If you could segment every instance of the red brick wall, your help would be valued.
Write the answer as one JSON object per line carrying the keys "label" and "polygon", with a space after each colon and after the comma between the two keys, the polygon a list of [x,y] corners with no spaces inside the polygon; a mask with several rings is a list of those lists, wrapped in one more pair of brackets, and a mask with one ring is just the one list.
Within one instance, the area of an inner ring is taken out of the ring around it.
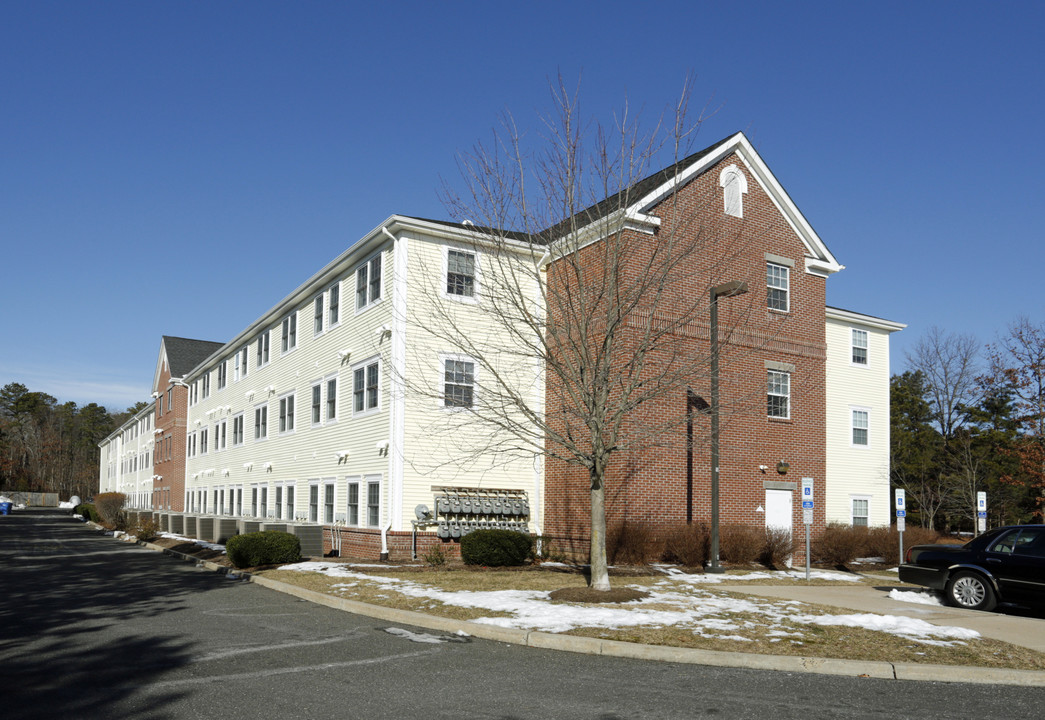
{"label": "red brick wall", "polygon": [[[167,391],[170,380],[169,368],[162,368],[156,390],[163,394],[163,415],[159,414],[159,398],[157,398],[157,414],[155,418],[155,428],[163,432],[154,436],[157,440],[154,450],[154,474],[164,478],[154,482],[154,507],[158,507],[163,500],[165,492],[169,489],[171,510],[177,512],[184,512],[187,410],[187,388],[180,385],[173,386],[172,398],[173,408],[167,406]],[[166,461],[166,437],[171,437],[171,459]]]}
{"label": "red brick wall", "polygon": [[[804,273],[806,248],[743,163],[730,156],[652,210],[662,222],[654,236],[628,231],[629,262],[638,272],[654,243],[662,248],[674,233],[700,243],[699,250],[686,258],[668,286],[656,317],[670,321],[673,307],[684,314],[695,298],[703,298],[703,309],[675,333],[678,348],[693,358],[694,376],[686,383],[703,399],[710,400],[707,298],[712,285],[740,279],[748,283],[749,293],[719,301],[720,337],[724,338],[720,366],[721,427],[720,522],[764,525],[764,481],[814,479],[816,497],[824,498],[825,456],[825,279]],[[638,521],[662,527],[687,521],[686,388],[680,386],[634,413],[606,475],[607,522]],[[583,551],[590,521],[589,479],[586,469],[549,457],[546,464],[545,533]],[[698,413],[694,420],[692,521],[710,522],[710,417]],[[766,360],[791,364],[791,419],[782,421],[766,418]],[[766,308],[765,253],[793,260],[790,276],[790,313],[775,313]],[[748,191],[743,199],[743,219],[724,215],[719,169],[733,162],[748,176]],[[549,422],[563,402],[555,373],[548,373],[547,389]],[[793,527],[797,539],[802,527],[801,501],[797,491],[792,495]],[[605,259],[598,243],[582,250],[582,262],[594,264]],[[562,261],[549,268],[549,285],[553,288],[566,277]],[[779,476],[774,468],[781,459],[791,464],[787,476]],[[816,509],[814,531],[824,525],[823,502]],[[645,431],[658,427],[656,440]],[[758,466],[770,466],[764,474]]]}

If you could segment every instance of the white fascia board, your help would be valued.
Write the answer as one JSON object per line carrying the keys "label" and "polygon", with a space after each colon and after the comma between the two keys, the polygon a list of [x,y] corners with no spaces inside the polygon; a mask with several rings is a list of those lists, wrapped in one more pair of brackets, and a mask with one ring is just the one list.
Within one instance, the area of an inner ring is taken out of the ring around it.
{"label": "white fascia board", "polygon": [[167,388],[160,389],[158,385],[161,369],[166,357],[165,342],[161,336],[161,343],[154,373],[154,377],[152,389],[153,392],[162,392]]}
{"label": "white fascia board", "polygon": [[875,317],[855,312],[827,306],[825,310],[827,320],[833,320],[851,324],[858,324],[892,333],[907,328],[906,324]]}

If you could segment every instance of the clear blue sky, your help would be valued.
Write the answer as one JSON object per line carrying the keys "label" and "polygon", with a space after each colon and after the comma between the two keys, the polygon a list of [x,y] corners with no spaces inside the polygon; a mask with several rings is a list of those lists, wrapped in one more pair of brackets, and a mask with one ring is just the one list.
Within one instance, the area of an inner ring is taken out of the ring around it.
{"label": "clear blue sky", "polygon": [[1045,3],[921,2],[516,2],[61,2],[4,0],[0,16],[0,385],[14,381],[81,404],[95,400],[116,411],[148,395],[162,333],[225,342],[389,214],[447,217],[438,197],[442,182],[458,182],[454,155],[486,137],[504,108],[529,124],[548,104],[548,81],[558,73],[581,80],[584,112],[605,119],[627,99],[653,117],[677,96],[687,71],[695,74],[694,99],[721,108],[702,128],[698,147],[743,129],[845,269],[828,281],[828,303],[909,324],[894,337],[893,370],[903,370],[903,352],[931,325],[973,334],[986,343],[1021,312],[1040,323],[1045,312],[1042,267],[1045,220]]}

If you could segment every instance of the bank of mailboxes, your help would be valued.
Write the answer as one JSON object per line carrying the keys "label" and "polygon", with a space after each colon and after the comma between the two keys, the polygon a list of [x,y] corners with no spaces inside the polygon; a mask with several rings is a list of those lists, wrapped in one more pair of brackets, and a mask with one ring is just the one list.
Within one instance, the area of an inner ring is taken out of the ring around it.
{"label": "bank of mailboxes", "polygon": [[435,504],[439,518],[437,532],[439,538],[459,538],[475,530],[484,529],[504,529],[528,533],[529,502],[525,496],[502,495],[473,495],[446,493],[437,496]]}

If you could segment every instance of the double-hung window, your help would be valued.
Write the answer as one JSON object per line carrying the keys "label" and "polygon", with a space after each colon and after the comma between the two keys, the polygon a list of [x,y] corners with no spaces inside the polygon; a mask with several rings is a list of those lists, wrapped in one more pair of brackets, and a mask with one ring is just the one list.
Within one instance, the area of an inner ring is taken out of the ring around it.
{"label": "double-hung window", "polygon": [[321,424],[322,418],[322,383],[316,383],[311,386],[311,421],[313,426]]}
{"label": "double-hung window", "polygon": [[333,481],[329,481],[324,484],[323,513],[323,522],[329,524],[334,522],[335,492],[335,486]]}
{"label": "double-hung window", "polygon": [[296,311],[283,319],[281,333],[281,352],[285,354],[296,348],[297,315]]}
{"label": "double-hung window", "polygon": [[210,394],[210,372],[208,371],[204,373],[201,379],[202,383],[201,394],[202,399],[207,399]]}
{"label": "double-hung window", "polygon": [[474,253],[459,250],[447,249],[446,292],[448,296],[463,298],[474,298],[476,294],[476,257]]}
{"label": "double-hung window", "polygon": [[235,447],[243,444],[244,440],[244,415],[241,413],[232,419],[232,445]]}
{"label": "double-hung window", "polygon": [[248,353],[249,349],[247,345],[244,345],[239,353],[241,361],[241,373],[240,378],[246,378],[248,374]]}
{"label": "double-hung window", "polygon": [[447,358],[444,361],[444,406],[448,408],[472,408],[474,403],[475,377],[475,365],[473,361],[465,359]]}
{"label": "double-hung window", "polygon": [[294,414],[295,416],[295,398],[294,393],[280,398],[279,404],[279,432],[282,434],[293,432],[295,425]]}
{"label": "double-hung window", "polygon": [[201,455],[208,453],[208,430],[209,429],[205,428],[199,431],[200,442],[199,446]]}
{"label": "double-hung window", "polygon": [[311,482],[309,486],[309,491],[308,522],[318,522],[319,514],[319,487],[317,482]]}
{"label": "double-hung window", "polygon": [[339,323],[340,317],[340,283],[336,283],[327,290],[328,300],[328,323],[329,327],[334,327]]}
{"label": "double-hung window", "polygon": [[381,255],[378,254],[357,268],[356,273],[356,309],[361,310],[381,299]]}
{"label": "double-hung window", "polygon": [[337,416],[337,377],[331,377],[326,380],[326,421],[329,422],[336,420]]}
{"label": "double-hung window", "polygon": [[267,364],[270,358],[270,331],[266,330],[257,336],[256,359],[256,366],[261,367]]}
{"label": "double-hung window", "polygon": [[379,407],[379,362],[375,360],[353,369],[353,409],[356,414],[367,412]]}
{"label": "double-hung window", "polygon": [[217,382],[218,390],[223,389],[227,383],[227,360],[223,360],[218,366],[218,377]]}
{"label": "double-hung window", "polygon": [[227,434],[227,421],[222,420],[214,427],[214,446],[216,451],[225,450],[226,448]]}
{"label": "double-hung window", "polygon": [[851,361],[853,365],[868,366],[868,335],[867,331],[853,328],[851,331]]}
{"label": "double-hung window", "polygon": [[370,527],[379,527],[379,516],[380,485],[379,481],[374,480],[367,482],[367,525]]}
{"label": "double-hung window", "polygon": [[359,526],[359,481],[349,481],[347,485],[347,524],[351,526]]}
{"label": "double-hung window", "polygon": [[851,411],[851,442],[854,447],[867,447],[869,444],[869,409],[853,408]]}
{"label": "double-hung window", "polygon": [[260,405],[255,408],[255,421],[254,436],[255,440],[262,440],[267,438],[267,405]]}
{"label": "double-hung window", "polygon": [[291,520],[295,520],[295,486],[289,483],[286,487],[286,519]]}
{"label": "double-hung window", "polygon": [[790,418],[790,373],[785,371],[767,370],[767,413],[769,417],[786,419]]}
{"label": "double-hung window", "polygon": [[869,498],[865,497],[857,497],[855,496],[851,498],[851,513],[852,525],[858,527],[864,527],[868,526],[869,512]]}
{"label": "double-hung window", "polygon": [[314,299],[314,335],[318,335],[322,334],[324,327],[324,299],[322,293]]}
{"label": "double-hung window", "polygon": [[787,266],[767,262],[766,266],[767,274],[767,307],[772,310],[789,312],[789,270]]}

